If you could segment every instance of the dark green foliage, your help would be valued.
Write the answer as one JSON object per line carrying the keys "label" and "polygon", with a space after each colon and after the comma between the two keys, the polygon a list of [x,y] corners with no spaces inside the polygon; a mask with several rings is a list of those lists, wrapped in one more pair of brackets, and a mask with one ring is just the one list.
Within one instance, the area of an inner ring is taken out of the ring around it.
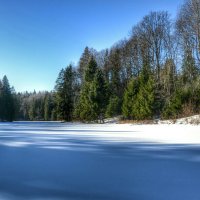
{"label": "dark green foliage", "polygon": [[155,96],[154,89],[154,85],[155,85],[150,72],[148,68],[144,67],[138,79],[137,80],[133,79],[129,82],[128,86],[124,94],[124,99],[122,108],[123,114],[124,117],[130,119],[142,120],[146,119],[150,119],[153,117],[154,111]]}
{"label": "dark green foliage", "polygon": [[80,91],[80,95],[75,109],[74,114],[75,118],[77,118],[83,121],[91,121],[97,119],[97,114],[95,113],[95,109],[97,109],[97,106],[93,100],[94,98],[94,86],[93,81],[94,83],[94,77],[96,73],[97,68],[97,64],[93,57],[92,57],[89,62],[85,69],[84,74],[84,78],[83,76],[84,81],[82,84],[81,90]]}
{"label": "dark green foliage", "polygon": [[55,100],[57,108],[57,119],[60,120],[71,121],[72,119],[73,112],[74,106],[74,86],[75,74],[73,70],[71,65],[69,65],[66,69],[62,69],[60,73],[56,82],[55,91],[56,91]]}
{"label": "dark green foliage", "polygon": [[148,78],[150,79],[145,83],[146,82],[141,82],[139,87],[139,91],[136,98],[135,102],[133,102],[132,113],[133,118],[138,120],[151,119],[152,119],[154,112],[154,91],[154,84],[153,79]]}
{"label": "dark green foliage", "polygon": [[48,93],[46,93],[44,101],[44,120],[47,121],[55,120],[55,118],[53,116],[52,111],[53,113],[53,108],[55,107],[52,95]]}
{"label": "dark green foliage", "polygon": [[5,75],[0,83],[0,116],[0,121],[10,121],[10,122],[14,120],[15,116],[15,112],[14,95],[14,89],[10,87],[9,81],[8,80],[6,76]]}
{"label": "dark green foliage", "polygon": [[121,114],[121,99],[120,101],[119,97],[115,96],[111,96],[108,103],[106,111],[106,117],[113,117]]}
{"label": "dark green foliage", "polygon": [[120,49],[116,48],[116,49],[111,51],[109,59],[110,59],[110,84],[111,96],[119,96],[117,97],[122,98],[123,94],[123,88],[120,75],[121,68],[120,53]]}
{"label": "dark green foliage", "polygon": [[81,90],[79,104],[77,108],[77,112],[78,118],[79,118],[83,121],[92,121],[97,120],[98,117],[97,114],[96,110],[98,109],[98,106],[96,102],[95,101],[95,90],[94,85],[91,84],[86,82]]}
{"label": "dark green foliage", "polygon": [[84,75],[86,67],[87,67],[92,56],[92,55],[89,48],[87,46],[84,50],[84,51],[80,59],[78,68],[78,72],[81,82],[83,82]]}
{"label": "dark green foliage", "polygon": [[[53,94],[52,92],[40,92],[36,93],[36,92],[31,93],[25,92],[27,93],[19,93],[14,95],[15,103],[15,115],[17,120],[32,120],[36,121],[51,120],[56,120],[56,118],[52,118],[52,114],[54,109],[55,109],[55,106]],[[47,102],[48,99],[48,103]]]}
{"label": "dark green foliage", "polygon": [[166,119],[171,118],[178,118],[176,117],[180,116],[182,108],[182,97],[183,99],[181,92],[182,91],[176,91],[169,100],[169,101],[166,102],[162,113],[162,117]]}
{"label": "dark green foliage", "polygon": [[187,51],[184,55],[183,61],[182,72],[182,80],[184,84],[191,84],[195,81],[199,74],[199,71],[195,63],[195,60],[193,56],[192,57],[192,53],[191,51]]}
{"label": "dark green foliage", "polygon": [[92,82],[94,79],[94,77],[97,71],[97,64],[94,58],[95,57],[91,57],[91,58],[88,65],[87,66],[86,70],[85,68],[84,77],[84,81],[87,82]]}
{"label": "dark green foliage", "polygon": [[93,101],[97,104],[97,110],[96,110],[98,118],[100,119],[103,118],[107,104],[108,97],[107,94],[108,90],[103,74],[102,70],[98,69],[95,75],[94,81],[92,83],[92,89],[94,92],[94,97]]}
{"label": "dark green foliage", "polygon": [[133,108],[133,104],[136,100],[137,95],[138,93],[139,87],[138,80],[134,79],[131,79],[130,82],[129,82],[124,94],[122,109],[123,116],[128,119],[131,119],[133,117],[133,113],[132,108]]}
{"label": "dark green foliage", "polygon": [[97,64],[93,57],[92,57],[85,71],[84,78],[84,83],[81,88],[79,101],[75,111],[75,116],[83,121],[93,121],[98,120],[102,121],[107,103],[107,88],[102,71],[98,69]]}

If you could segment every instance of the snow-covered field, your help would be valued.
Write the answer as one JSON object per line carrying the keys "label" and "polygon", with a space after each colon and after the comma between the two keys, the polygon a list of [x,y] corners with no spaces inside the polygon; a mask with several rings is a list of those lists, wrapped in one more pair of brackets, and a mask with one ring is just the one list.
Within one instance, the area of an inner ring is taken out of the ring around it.
{"label": "snow-covered field", "polygon": [[24,200],[28,199],[41,200],[45,199],[56,200],[64,199],[75,200],[83,199],[86,200],[111,200],[175,200],[179,199],[188,200],[200,200],[200,194],[199,188],[200,184],[200,126],[186,125],[169,125],[165,124],[155,125],[108,124],[99,125],[93,124],[76,124],[49,122],[17,122],[13,123],[0,123],[0,200]]}

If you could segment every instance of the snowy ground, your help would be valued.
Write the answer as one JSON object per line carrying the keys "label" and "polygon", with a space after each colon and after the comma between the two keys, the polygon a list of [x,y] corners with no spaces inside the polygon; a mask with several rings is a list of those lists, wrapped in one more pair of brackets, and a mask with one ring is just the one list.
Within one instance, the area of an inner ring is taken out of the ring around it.
{"label": "snowy ground", "polygon": [[28,199],[39,200],[65,200],[133,200],[175,200],[179,199],[184,200],[200,200],[200,195],[199,187],[200,183],[200,126],[184,125],[144,125],[112,124],[97,125],[85,124],[65,124],[53,122],[49,123],[45,122],[17,122],[15,123],[0,123],[0,200],[24,200]]}

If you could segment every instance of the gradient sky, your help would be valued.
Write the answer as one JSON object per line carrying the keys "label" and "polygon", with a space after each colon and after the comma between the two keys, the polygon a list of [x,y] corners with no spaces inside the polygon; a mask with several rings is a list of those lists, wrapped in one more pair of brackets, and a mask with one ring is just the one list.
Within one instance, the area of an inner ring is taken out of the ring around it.
{"label": "gradient sky", "polygon": [[157,11],[166,10],[170,13],[172,18],[176,17],[176,13],[183,0],[0,0],[0,77],[6,74],[10,82],[15,88],[17,92],[26,91],[53,90],[56,79],[60,69],[65,67],[70,63],[77,63],[78,60],[86,46],[92,47],[98,50],[111,47],[115,42],[128,36],[133,25],[137,24],[143,17],[151,11]]}

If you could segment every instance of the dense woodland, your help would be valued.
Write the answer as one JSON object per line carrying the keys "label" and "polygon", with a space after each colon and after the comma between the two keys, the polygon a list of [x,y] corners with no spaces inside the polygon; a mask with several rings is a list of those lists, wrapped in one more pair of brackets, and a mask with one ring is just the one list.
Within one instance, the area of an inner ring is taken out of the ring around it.
{"label": "dense woodland", "polygon": [[200,0],[187,0],[179,10],[176,20],[172,20],[167,12],[152,12],[145,16],[138,24],[133,27],[129,38],[118,42],[110,48],[98,52],[92,48],[86,47],[77,66],[70,65],[60,71],[56,83],[54,90],[51,92],[16,93],[10,86],[5,76],[0,83],[0,118],[2,121],[23,120],[60,120],[69,121],[73,120],[86,121],[103,121],[104,118],[116,116],[121,116],[125,119],[141,120],[161,118],[165,119],[170,118],[176,118],[200,113]]}

